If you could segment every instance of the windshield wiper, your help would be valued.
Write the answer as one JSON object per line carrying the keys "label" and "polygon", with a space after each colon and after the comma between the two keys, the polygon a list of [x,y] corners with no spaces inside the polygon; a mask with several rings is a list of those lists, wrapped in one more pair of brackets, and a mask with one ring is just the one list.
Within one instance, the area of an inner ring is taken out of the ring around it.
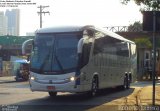
{"label": "windshield wiper", "polygon": [[56,54],[55,53],[55,58],[59,66],[59,67],[63,73],[65,72],[63,67]]}
{"label": "windshield wiper", "polygon": [[43,62],[41,66],[40,67],[40,72],[43,72],[43,70],[47,62],[48,61],[51,54],[50,51],[51,53],[51,49],[50,49],[47,55],[46,56],[46,57]]}

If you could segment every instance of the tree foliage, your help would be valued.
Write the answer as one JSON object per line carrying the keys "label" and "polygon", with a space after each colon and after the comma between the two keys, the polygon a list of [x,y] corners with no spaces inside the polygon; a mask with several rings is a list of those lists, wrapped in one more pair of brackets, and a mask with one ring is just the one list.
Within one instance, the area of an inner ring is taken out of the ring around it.
{"label": "tree foliage", "polygon": [[143,47],[147,48],[151,48],[152,46],[152,44],[150,40],[148,39],[150,38],[136,38],[134,41],[139,48],[143,48],[141,47],[145,48]]}
{"label": "tree foliage", "polygon": [[142,31],[142,23],[139,21],[138,21],[134,22],[134,23],[129,25],[128,30],[128,32],[138,32]]}
{"label": "tree foliage", "polygon": [[[142,10],[149,11],[154,11],[152,10],[156,11],[159,11],[160,9],[160,0],[134,0],[134,2],[138,5],[143,7]],[[122,0],[120,1],[124,4],[129,4],[127,3],[133,0],[131,0]]]}

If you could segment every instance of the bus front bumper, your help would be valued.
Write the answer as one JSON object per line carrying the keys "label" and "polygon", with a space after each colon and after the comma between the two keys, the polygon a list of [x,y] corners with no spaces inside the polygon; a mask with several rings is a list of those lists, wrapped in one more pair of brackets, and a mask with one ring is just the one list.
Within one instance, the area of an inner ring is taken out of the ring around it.
{"label": "bus front bumper", "polygon": [[82,85],[75,85],[75,81],[70,82],[62,84],[46,84],[42,83],[32,80],[30,80],[30,87],[32,91],[37,91],[52,92],[81,92],[82,87],[80,86]]}

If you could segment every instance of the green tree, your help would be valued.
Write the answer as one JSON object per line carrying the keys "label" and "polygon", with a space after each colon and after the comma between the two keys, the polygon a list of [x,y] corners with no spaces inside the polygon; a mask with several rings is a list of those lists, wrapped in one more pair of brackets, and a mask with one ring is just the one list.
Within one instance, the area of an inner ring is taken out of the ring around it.
{"label": "green tree", "polygon": [[[160,9],[160,0],[134,0],[134,2],[138,5],[142,7],[142,10],[149,11],[154,11],[152,10],[156,11],[159,11]],[[121,3],[125,4],[129,4],[127,3],[133,0],[131,0],[121,0]]]}
{"label": "green tree", "polygon": [[145,48],[143,47],[147,48],[151,48],[152,46],[152,44],[150,40],[148,40],[150,39],[145,37],[143,38],[136,38],[134,41],[138,47],[139,48]]}
{"label": "green tree", "polygon": [[134,23],[129,25],[128,30],[128,32],[138,32],[142,31],[142,23],[139,21],[138,21],[134,22]]}

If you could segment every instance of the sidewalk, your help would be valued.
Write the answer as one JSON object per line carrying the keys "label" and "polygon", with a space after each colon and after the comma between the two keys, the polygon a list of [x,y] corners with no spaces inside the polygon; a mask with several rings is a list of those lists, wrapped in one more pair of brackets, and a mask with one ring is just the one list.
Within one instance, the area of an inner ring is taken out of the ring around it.
{"label": "sidewalk", "polygon": [[16,82],[15,77],[16,76],[7,76],[3,77],[0,77],[0,84],[5,83],[7,83]]}
{"label": "sidewalk", "polygon": [[[138,105],[142,105],[140,106],[145,105],[152,105],[152,88],[153,90],[152,86],[146,86],[148,87],[143,87],[139,93],[138,95],[139,101]],[[155,90],[155,103],[156,105],[160,105],[160,85],[156,85]]]}

